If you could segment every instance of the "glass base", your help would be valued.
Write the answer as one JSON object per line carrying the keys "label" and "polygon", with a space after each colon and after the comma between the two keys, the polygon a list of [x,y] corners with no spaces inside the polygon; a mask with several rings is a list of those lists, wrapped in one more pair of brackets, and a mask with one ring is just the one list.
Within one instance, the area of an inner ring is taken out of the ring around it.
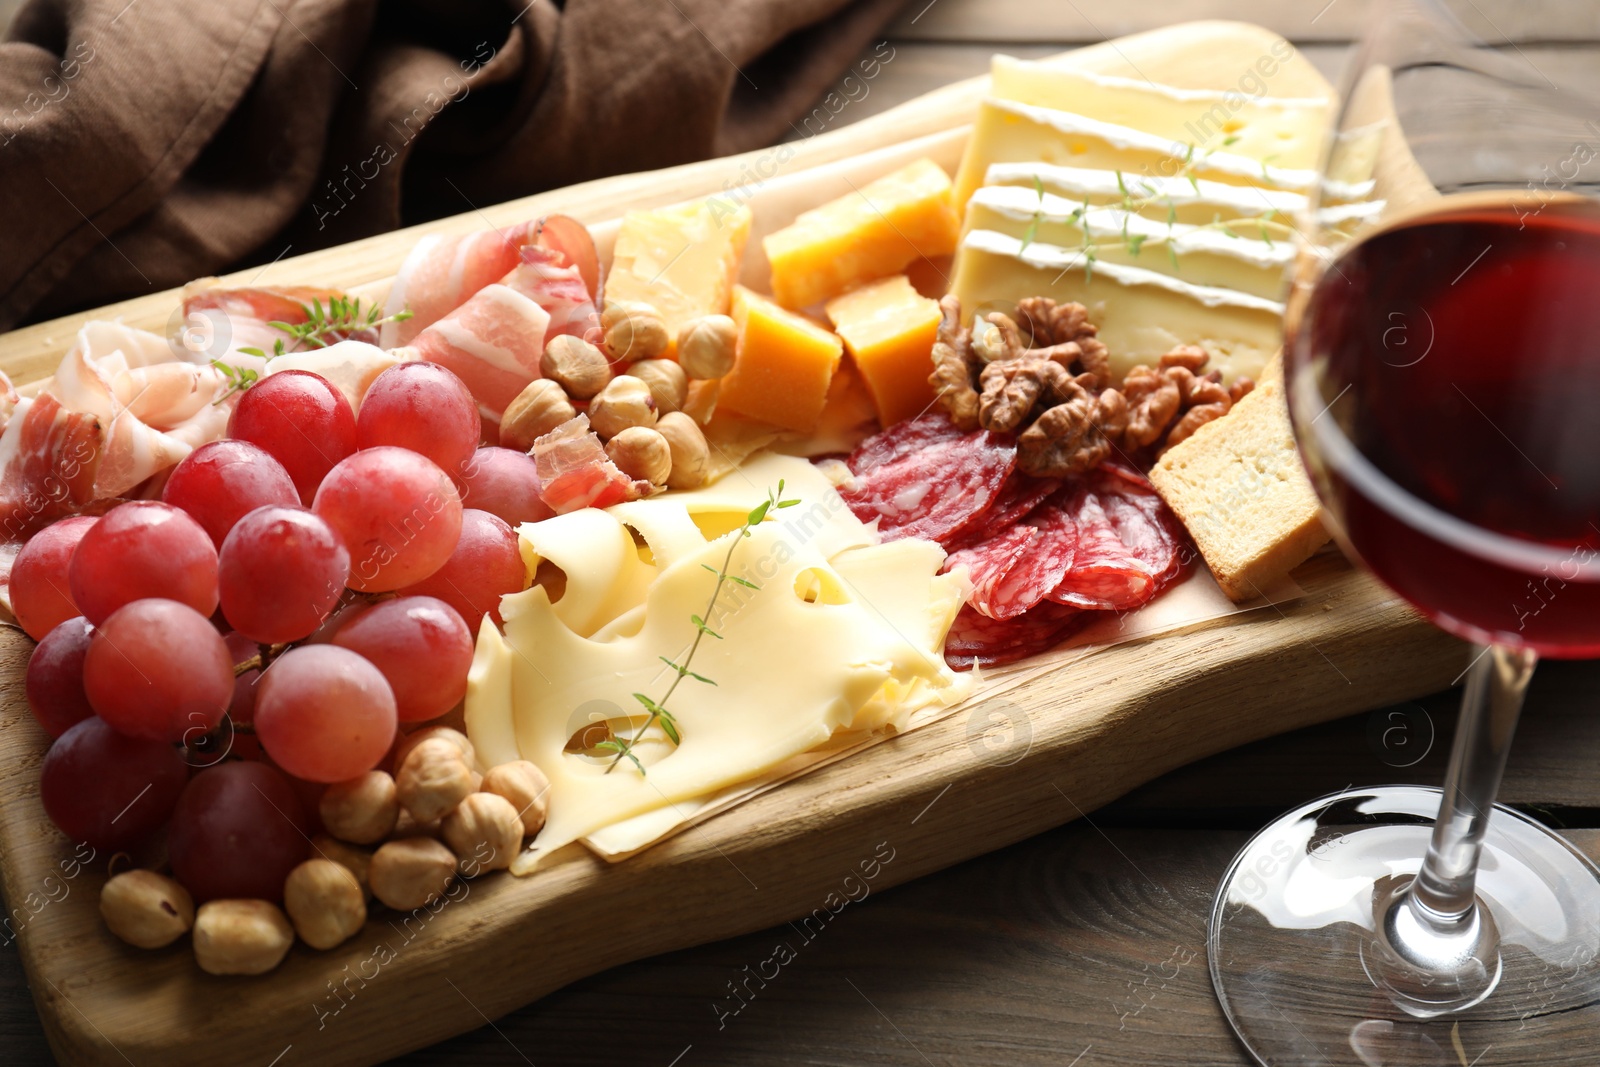
{"label": "glass base", "polygon": [[1433,1015],[1426,982],[1390,994],[1381,989],[1388,903],[1420,868],[1442,795],[1437,788],[1392,786],[1343,791],[1299,807],[1266,827],[1240,852],[1221,881],[1213,911],[1208,944],[1211,975],[1224,1012],[1246,1049],[1265,1067],[1350,1065],[1354,1067],[1471,1067],[1505,1063],[1594,1064],[1600,1025],[1600,870],[1561,838],[1511,809],[1496,805],[1485,838],[1476,889],[1486,928],[1498,933],[1498,949],[1472,963],[1482,979],[1482,995],[1472,1007]]}

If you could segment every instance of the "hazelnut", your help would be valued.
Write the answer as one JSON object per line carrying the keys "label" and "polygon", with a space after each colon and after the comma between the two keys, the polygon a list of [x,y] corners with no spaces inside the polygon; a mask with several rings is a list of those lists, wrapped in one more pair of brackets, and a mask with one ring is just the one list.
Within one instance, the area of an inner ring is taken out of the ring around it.
{"label": "hazelnut", "polygon": [[294,939],[294,931],[289,921],[276,905],[264,900],[234,899],[209,901],[199,907],[193,930],[193,941],[196,960],[202,970],[215,975],[256,975],[265,973],[276,967],[287,953]]}
{"label": "hazelnut", "polygon": [[390,839],[397,839],[407,837],[428,837],[436,839],[440,838],[440,819],[435,819],[425,822],[417,820],[407,809],[402,808],[393,834]]}
{"label": "hazelnut", "polygon": [[408,911],[426,905],[444,893],[456,871],[456,856],[443,844],[428,837],[410,837],[385,843],[374,854],[370,871],[372,890],[377,899],[391,908]]}
{"label": "hazelnut", "polygon": [[343,867],[355,877],[366,899],[371,897],[368,875],[372,853],[338,840],[325,833],[319,833],[311,838],[314,853],[319,857],[333,861]]}
{"label": "hazelnut", "polygon": [[367,917],[365,894],[354,875],[341,865],[329,859],[313,858],[298,865],[287,875],[284,892],[284,906],[300,939],[315,949],[329,949],[343,942],[360,930]]}
{"label": "hazelnut", "polygon": [[596,346],[575,336],[561,334],[550,340],[541,358],[541,372],[561,385],[572,398],[586,400],[596,395],[610,379],[611,375],[609,364],[604,355]]}
{"label": "hazelnut", "polygon": [[587,412],[591,427],[603,440],[609,440],[625,429],[636,426],[648,427],[655,425],[657,418],[656,405],[649,386],[641,379],[628,375],[621,375],[611,380],[591,401]]}
{"label": "hazelnut", "polygon": [[681,366],[672,360],[662,359],[652,359],[636,362],[628,369],[628,374],[645,382],[654,398],[658,415],[679,410],[687,395],[687,377]]}
{"label": "hazelnut", "polygon": [[615,358],[629,362],[659,357],[669,347],[670,337],[666,324],[655,307],[647,303],[630,301],[613,301],[607,303],[600,320],[606,346]]}
{"label": "hazelnut", "polygon": [[358,844],[373,844],[386,838],[393,829],[400,810],[394,778],[385,772],[375,769],[353,779],[329,785],[321,797],[319,810],[323,825],[330,834],[342,840]]}
{"label": "hazelnut", "polygon": [[531,449],[536,439],[576,416],[576,412],[565,391],[559,383],[548,378],[540,378],[528,384],[506,408],[500,420],[499,444],[503,447],[525,452]]}
{"label": "hazelnut", "polygon": [[482,872],[508,868],[522,846],[523,824],[517,809],[508,799],[492,793],[478,792],[468,797],[442,820],[441,828],[444,840],[455,854],[460,872],[470,877]]}
{"label": "hazelnut", "polygon": [[447,726],[438,725],[425,727],[405,735],[396,747],[393,763],[396,773],[411,750],[424,740],[437,737],[448,739],[458,747],[467,763],[472,766],[476,766],[477,760],[475,750],[469,738],[460,730]]}
{"label": "hazelnut", "polygon": [[655,429],[644,427],[630,427],[621,431],[606,444],[606,453],[615,465],[630,477],[648,481],[654,485],[665,485],[671,469],[671,452],[667,440]]}
{"label": "hazelnut", "polygon": [[397,792],[399,803],[421,824],[439,819],[473,791],[473,772],[458,746],[448,737],[430,737],[413,746],[406,755],[397,775]]}
{"label": "hazelnut", "polygon": [[677,355],[678,361],[690,379],[718,379],[732,371],[735,361],[738,332],[734,319],[725,315],[710,315],[689,321],[679,331]]}
{"label": "hazelnut", "polygon": [[482,788],[485,792],[500,796],[507,800],[519,814],[525,835],[535,835],[541,830],[546,820],[547,808],[547,795],[550,785],[547,777],[534,762],[518,760],[498,765],[485,774]]}
{"label": "hazelnut", "polygon": [[184,934],[195,924],[195,907],[191,895],[175,880],[149,870],[135,869],[118,874],[109,879],[101,891],[99,907],[108,928],[119,938],[135,947],[153,949],[166,946]]}
{"label": "hazelnut", "polygon": [[699,425],[689,416],[681,412],[672,412],[661,417],[655,429],[668,443],[670,454],[670,471],[667,481],[668,486],[675,489],[690,489],[699,487],[707,481],[710,463],[709,445]]}

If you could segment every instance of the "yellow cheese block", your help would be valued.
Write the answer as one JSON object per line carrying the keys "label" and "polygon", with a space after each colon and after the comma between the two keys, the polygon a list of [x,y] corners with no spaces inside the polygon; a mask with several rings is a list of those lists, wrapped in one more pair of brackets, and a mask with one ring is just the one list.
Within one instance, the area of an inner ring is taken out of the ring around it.
{"label": "yellow cheese block", "polygon": [[931,160],[922,159],[819,207],[800,214],[793,224],[762,239],[772,269],[771,286],[778,303],[790,308],[804,308],[829,299],[854,286],[901,271],[918,258],[943,256],[955,251],[961,222],[951,200],[951,183],[947,174]]}
{"label": "yellow cheese block", "polygon": [[653,305],[664,318],[672,341],[667,356],[673,356],[678,330],[685,322],[709,314],[726,314],[751,225],[752,213],[745,205],[731,211],[720,205],[714,211],[707,200],[686,205],[625,214],[614,245],[613,263],[605,283],[605,299],[641,301]]}
{"label": "yellow cheese block", "polygon": [[735,368],[722,380],[717,407],[787,429],[806,433],[816,426],[827,398],[829,386],[842,357],[842,343],[839,337],[804,317],[787,310],[741,286],[735,286],[731,312],[739,328]]}
{"label": "yellow cheese block", "polygon": [[938,303],[919,294],[905,275],[894,275],[839,296],[826,304],[826,311],[864,379],[883,427],[919,415],[930,407],[935,396],[928,380],[931,369],[931,352],[940,319]]}

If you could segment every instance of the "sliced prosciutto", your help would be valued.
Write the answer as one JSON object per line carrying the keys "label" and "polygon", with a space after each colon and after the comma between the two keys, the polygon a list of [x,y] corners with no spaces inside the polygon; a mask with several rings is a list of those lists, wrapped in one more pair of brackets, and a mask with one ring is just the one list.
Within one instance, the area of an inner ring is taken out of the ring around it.
{"label": "sliced prosciutto", "polygon": [[384,309],[387,317],[408,309],[413,316],[402,322],[385,323],[379,344],[386,348],[408,344],[430,326],[457,310],[478,292],[505,279],[523,260],[529,247],[541,248],[556,267],[573,267],[589,301],[599,292],[599,264],[592,238],[585,226],[567,216],[552,215],[541,219],[462,236],[431,235],[420,240],[402,264]]}
{"label": "sliced prosciutto", "polygon": [[540,497],[554,512],[562,514],[588,507],[603,508],[647,495],[651,490],[650,482],[632,480],[610,461],[598,436],[590,429],[587,416],[580,414],[536,440],[532,452],[541,486]]}
{"label": "sliced prosciutto", "polygon": [[479,290],[471,298],[417,335],[409,349],[419,357],[446,366],[465,382],[486,415],[496,420],[522,389],[540,375],[540,359],[549,340],[562,332],[582,336],[598,329],[598,316],[578,267],[563,264],[564,257],[548,249],[532,246],[520,250],[520,261],[504,278]]}
{"label": "sliced prosciutto", "polygon": [[[94,499],[94,483],[101,457],[103,427],[97,415],[72,411],[47,392],[36,398],[20,399],[0,439],[0,538],[17,542],[58,518],[75,513]],[[14,559],[14,549],[5,553]]]}
{"label": "sliced prosciutto", "polygon": [[496,420],[523,388],[540,375],[539,365],[551,316],[539,303],[506,284],[495,283],[480,290],[471,299],[422,331],[407,348],[419,358],[441,364],[463,380],[485,413]]}
{"label": "sliced prosciutto", "polygon": [[[260,372],[265,360],[240,350],[251,347],[271,356],[278,342],[285,342],[287,352],[296,348],[282,331],[268,324],[274,321],[297,325],[307,321],[307,308],[315,301],[327,306],[331,299],[345,295],[339,290],[308,286],[226,288],[217,284],[215,279],[204,279],[185,286],[182,295],[183,323],[177,336],[172,339],[171,348],[177,359],[203,363],[217,358],[239,368]],[[375,342],[377,331],[365,330],[350,333],[352,339]]]}
{"label": "sliced prosciutto", "polygon": [[409,309],[413,317],[401,322],[385,322],[379,342],[385,349],[408,344],[426,329],[466,303],[474,294],[505,277],[519,262],[522,247],[532,241],[538,224],[530,221],[506,227],[458,236],[430,235],[419,240],[402,264],[389,293],[385,309],[385,318]]}
{"label": "sliced prosciutto", "polygon": [[854,480],[840,492],[853,513],[865,523],[877,519],[879,532],[887,540],[916,537],[952,544],[967,530],[974,527],[999,497],[1016,464],[1015,444],[1008,438],[981,430],[965,432],[955,429],[941,412],[899,424],[864,442],[846,459]]}
{"label": "sliced prosciutto", "polygon": [[946,639],[945,654],[947,663],[955,670],[969,670],[975,665],[986,668],[1013,662],[1052,649],[1096,617],[1094,613],[1047,601],[1020,616],[1006,620],[997,620],[987,617],[968,605],[958,613]]}

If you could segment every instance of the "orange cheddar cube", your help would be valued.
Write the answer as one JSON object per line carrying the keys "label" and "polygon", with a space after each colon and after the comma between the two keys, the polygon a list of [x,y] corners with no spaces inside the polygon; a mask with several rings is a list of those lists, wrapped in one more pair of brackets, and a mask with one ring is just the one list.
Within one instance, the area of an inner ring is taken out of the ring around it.
{"label": "orange cheddar cube", "polygon": [[928,379],[932,368],[931,351],[941,316],[938,303],[919,294],[906,275],[896,275],[867,285],[831,300],[826,306],[827,313],[860,372],[871,397],[880,423],[885,427],[922,413],[932,405],[935,395]]}
{"label": "orange cheddar cube", "polygon": [[652,211],[629,212],[625,215],[615,241],[612,266],[605,283],[605,299],[639,301],[655,306],[666,324],[671,341],[667,355],[673,357],[679,328],[690,320],[710,314],[726,314],[751,225],[752,214],[747,206],[730,207],[718,201],[710,200]]}
{"label": "orange cheddar cube", "polygon": [[771,289],[778,302],[788,308],[804,308],[829,299],[857,285],[900,272],[916,259],[951,255],[959,243],[960,217],[952,204],[950,177],[930,159],[922,159],[819,207],[800,214],[793,224],[762,239],[771,268]]}
{"label": "orange cheddar cube", "polygon": [[825,405],[831,382],[843,355],[841,338],[808,319],[740,286],[735,287],[732,299],[732,315],[738,326],[737,356],[733,369],[722,379],[717,407],[789,430],[809,433],[817,424]]}

